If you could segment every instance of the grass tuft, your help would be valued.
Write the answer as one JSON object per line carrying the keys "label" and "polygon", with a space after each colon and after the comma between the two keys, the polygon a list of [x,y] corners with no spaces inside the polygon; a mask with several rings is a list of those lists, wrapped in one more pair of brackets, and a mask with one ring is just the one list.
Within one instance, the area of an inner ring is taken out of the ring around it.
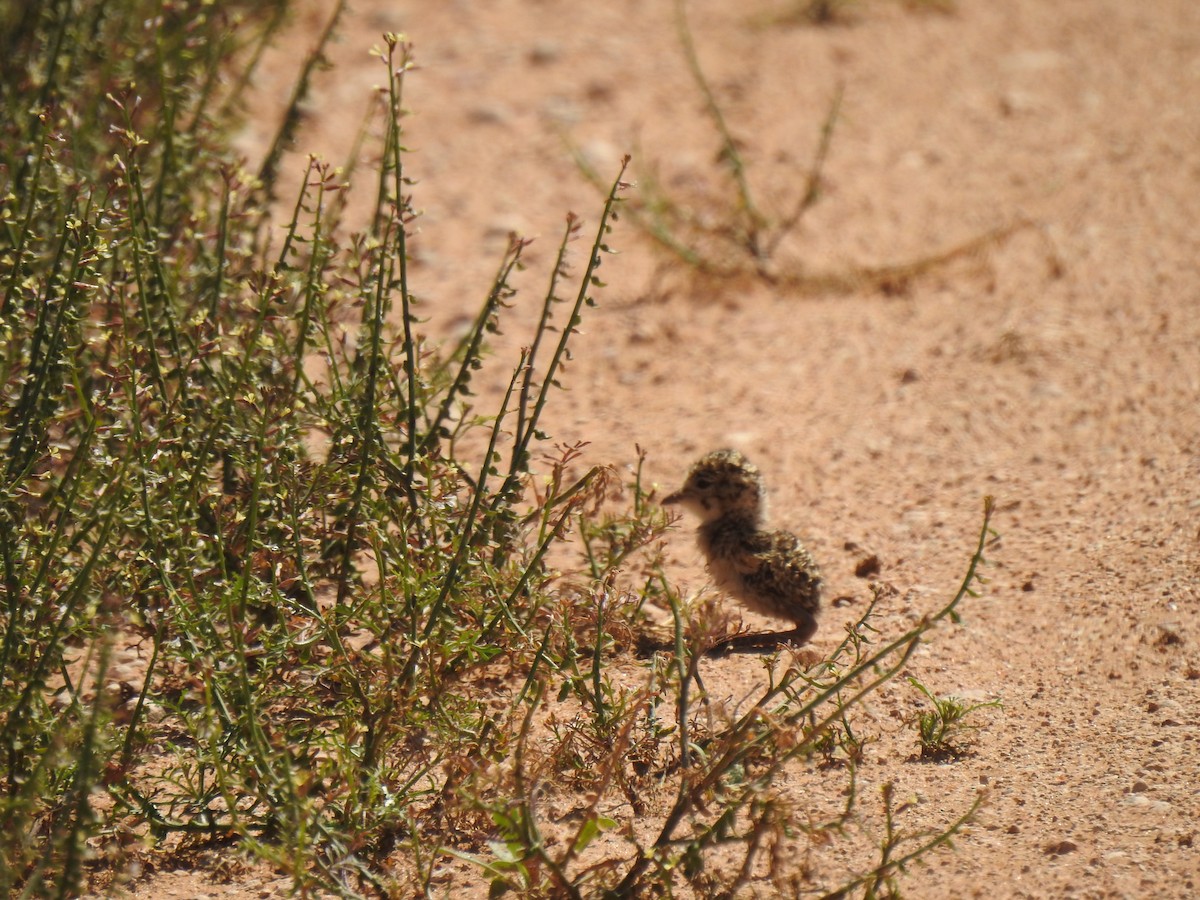
{"label": "grass tuft", "polygon": [[953,696],[938,697],[914,677],[909,676],[908,681],[930,701],[931,708],[921,712],[915,717],[922,758],[939,760],[959,756],[962,752],[959,742],[964,735],[976,727],[965,721],[968,716],[981,709],[1003,706],[1000,700],[972,703]]}

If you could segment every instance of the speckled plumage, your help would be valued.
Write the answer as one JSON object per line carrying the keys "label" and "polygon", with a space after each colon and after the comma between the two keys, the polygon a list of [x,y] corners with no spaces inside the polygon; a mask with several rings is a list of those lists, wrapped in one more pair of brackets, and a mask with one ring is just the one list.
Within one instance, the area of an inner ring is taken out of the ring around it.
{"label": "speckled plumage", "polygon": [[822,579],[814,558],[792,533],[765,528],[765,495],[760,471],[736,450],[718,450],[704,456],[691,468],[682,488],[664,499],[663,504],[678,504],[699,516],[698,541],[715,584],[754,612],[791,621],[795,626],[794,631],[764,636],[802,643],[816,632]]}

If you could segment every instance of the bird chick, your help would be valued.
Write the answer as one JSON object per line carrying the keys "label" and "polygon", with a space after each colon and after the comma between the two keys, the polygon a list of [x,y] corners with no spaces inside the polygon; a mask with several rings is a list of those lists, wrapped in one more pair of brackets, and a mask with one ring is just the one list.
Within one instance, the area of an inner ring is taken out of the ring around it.
{"label": "bird chick", "polygon": [[808,640],[816,632],[822,579],[814,558],[792,533],[765,528],[765,496],[761,473],[739,451],[719,449],[704,456],[691,468],[681,489],[663,499],[663,505],[678,504],[701,518],[697,539],[715,585],[757,613],[793,622],[793,631],[735,637],[717,646],[756,646],[787,641],[799,644]]}

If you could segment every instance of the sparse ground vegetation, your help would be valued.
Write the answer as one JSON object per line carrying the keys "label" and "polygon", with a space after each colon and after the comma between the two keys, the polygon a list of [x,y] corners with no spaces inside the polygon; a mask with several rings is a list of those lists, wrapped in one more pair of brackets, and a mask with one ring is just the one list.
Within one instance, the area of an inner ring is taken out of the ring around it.
{"label": "sparse ground vegetation", "polygon": [[[591,228],[568,216],[536,321],[497,408],[479,408],[470,386],[505,315],[526,242],[513,237],[473,323],[453,346],[429,344],[414,305],[407,245],[416,217],[404,162],[402,90],[412,50],[400,36],[386,34],[371,226],[349,233],[339,217],[348,186],[334,167],[312,158],[281,229],[269,211],[290,194],[275,165],[293,115],[255,175],[244,171],[225,145],[238,90],[283,9],[176,7],[131,2],[25,12],[10,34],[2,156],[4,478],[0,503],[3,579],[0,891],[11,896],[60,895],[120,884],[133,864],[233,843],[289,874],[294,888],[354,895],[430,889],[447,855],[470,861],[495,893],[640,896],[689,884],[700,894],[728,894],[757,879],[798,883],[779,861],[799,845],[836,840],[858,808],[853,782],[863,740],[851,726],[863,698],[901,672],[926,632],[952,615],[975,581],[989,533],[990,503],[960,591],[905,634],[876,635],[869,608],[822,661],[770,660],[765,691],[739,709],[720,709],[698,678],[706,625],[689,614],[654,550],[669,523],[639,475],[626,487],[600,466],[573,475],[579,448],[551,441],[541,422],[593,293],[625,186],[618,172]],[[819,756],[842,768],[849,786],[844,810],[825,821],[777,789],[784,771]],[[882,857],[846,886],[892,884],[904,864],[950,841],[977,809],[931,833],[905,834],[893,824],[890,792]],[[674,639],[645,652],[646,606],[672,614]],[[300,104],[317,47],[292,98]],[[132,640],[137,663],[115,659]],[[674,797],[650,808],[642,795]]]}
{"label": "sparse ground vegetation", "polygon": [[[117,2],[0,3],[0,738],[0,890],[10,896],[646,896],[1194,896],[1198,686],[1195,396],[1200,365],[1194,257],[1196,140],[1183,98],[1200,90],[1192,60],[1200,12],[1185,0],[1147,8],[1088,0],[725,4],[606,4],[457,0],[454,4]],[[808,646],[775,654],[706,654],[730,628],[761,629],[708,584],[692,538],[659,505],[699,452],[742,447],[771,474],[773,522],[802,536],[829,580],[818,633]],[[594,193],[561,145],[566,132],[598,173]]]}

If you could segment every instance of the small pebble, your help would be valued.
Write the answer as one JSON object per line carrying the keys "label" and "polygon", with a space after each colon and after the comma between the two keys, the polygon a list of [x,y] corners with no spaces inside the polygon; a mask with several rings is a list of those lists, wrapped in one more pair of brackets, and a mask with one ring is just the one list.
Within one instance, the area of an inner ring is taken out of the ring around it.
{"label": "small pebble", "polygon": [[873,576],[878,575],[881,570],[881,563],[877,555],[872,554],[858,562],[855,569],[855,575],[860,578],[869,578]]}
{"label": "small pebble", "polygon": [[555,41],[544,39],[536,42],[529,52],[529,61],[535,65],[547,65],[556,61],[562,54],[561,45]]}

